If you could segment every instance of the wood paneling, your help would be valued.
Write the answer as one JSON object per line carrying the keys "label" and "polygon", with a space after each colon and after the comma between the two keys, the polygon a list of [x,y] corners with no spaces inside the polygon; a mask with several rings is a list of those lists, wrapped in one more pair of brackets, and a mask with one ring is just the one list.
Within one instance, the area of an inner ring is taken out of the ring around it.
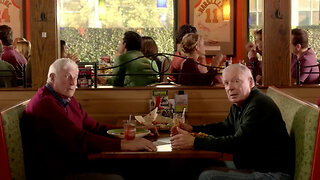
{"label": "wood paneling", "polygon": [[263,47],[263,84],[266,86],[270,85],[281,86],[290,86],[291,72],[290,68],[291,60],[290,46],[291,24],[291,0],[264,0],[264,10],[263,14],[264,16],[263,39],[264,44]]}
{"label": "wood paneling", "polygon": [[[126,89],[110,90],[112,89],[103,91],[85,90],[77,91],[75,96],[82,105],[85,110],[96,120],[113,124],[117,124],[118,121],[128,118],[129,114],[137,115],[149,112],[149,101],[152,96],[152,89],[141,90],[131,89]],[[207,89],[197,90],[195,89],[185,90],[189,98],[189,110],[187,113],[187,118],[191,124],[197,124],[207,122],[223,121],[228,112],[230,105],[226,97],[223,89],[219,88],[220,89]],[[177,93],[177,90],[169,90],[169,98],[174,98],[174,94]]]}
{"label": "wood paneling", "polygon": [[[134,88],[119,88],[117,89],[78,89],[75,94],[76,99],[78,100],[86,112],[97,121],[113,124],[117,124],[118,121],[127,119],[129,114],[137,115],[149,112],[149,101],[152,96],[152,88],[142,88],[138,89]],[[193,89],[187,88],[183,90],[188,94],[189,100],[189,110],[187,113],[187,121],[191,124],[202,124],[215,122],[224,120],[229,112],[230,105],[223,88],[211,88]],[[30,98],[37,92],[34,90],[6,90],[0,89],[0,110],[14,105]],[[287,88],[280,88],[281,90],[301,99],[315,104],[317,99],[320,95],[320,88],[316,87],[289,87]],[[169,92],[169,98],[174,98],[174,94],[177,93],[178,89],[171,89]],[[266,90],[264,87],[262,91]]]}
{"label": "wood paneling", "polygon": [[[243,60],[244,58],[247,63],[247,52],[246,47],[245,49],[248,39],[248,30],[247,32],[248,26],[248,0],[242,0],[242,7],[240,11],[241,11],[242,17],[242,48],[242,54]],[[239,59],[242,59],[240,55]],[[240,3],[239,1],[238,3]],[[238,5],[237,6],[238,8]],[[240,49],[239,50],[240,52]]]}
{"label": "wood paneling", "polygon": [[35,93],[37,91],[32,90],[14,89],[0,89],[0,109],[1,111],[5,109],[15,105],[26,100],[31,98]]}
{"label": "wood paneling", "polygon": [[316,105],[317,103],[317,101],[320,96],[320,88],[318,87],[297,87],[293,88],[278,88],[285,92],[298,98],[302,100],[310,102]]}
{"label": "wood paneling", "polygon": [[[36,88],[40,87],[46,83],[47,75],[48,70],[51,63],[58,58],[58,48],[57,41],[58,43],[57,26],[57,1],[53,0],[33,0],[29,2],[31,7],[30,16],[31,37],[32,47],[32,62],[31,60],[32,68],[32,87]],[[45,37],[42,36],[45,35]]]}

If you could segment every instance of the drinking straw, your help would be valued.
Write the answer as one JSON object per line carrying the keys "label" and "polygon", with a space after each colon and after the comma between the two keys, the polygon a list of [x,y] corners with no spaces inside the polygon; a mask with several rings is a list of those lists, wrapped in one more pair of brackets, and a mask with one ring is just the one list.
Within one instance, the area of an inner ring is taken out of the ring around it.
{"label": "drinking straw", "polygon": [[184,119],[185,115],[186,108],[183,108],[182,118],[183,117]]}

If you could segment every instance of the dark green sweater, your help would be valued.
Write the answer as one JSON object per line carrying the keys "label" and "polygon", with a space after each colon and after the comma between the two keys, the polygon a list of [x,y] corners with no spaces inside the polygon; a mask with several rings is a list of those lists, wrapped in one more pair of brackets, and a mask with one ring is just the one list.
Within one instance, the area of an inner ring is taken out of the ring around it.
{"label": "dark green sweater", "polygon": [[197,150],[208,150],[231,153],[234,155],[234,162],[237,168],[242,169],[250,169],[261,172],[282,172],[291,174],[292,164],[294,165],[293,156],[293,152],[290,138],[287,132],[285,123],[282,118],[281,113],[279,109],[272,99],[254,87],[251,92],[248,98],[240,108],[235,105],[232,105],[228,116],[224,122],[201,126],[194,126],[193,128],[195,132],[203,132],[208,134],[211,136],[204,138],[196,137],[194,144],[194,148]]}
{"label": "dark green sweater", "polygon": [[127,51],[127,52],[121,55],[117,58],[115,62],[115,66],[121,65],[122,64],[127,62],[129,63],[125,64],[117,68],[113,69],[113,74],[118,76],[114,76],[112,79],[108,79],[107,84],[115,86],[145,86],[157,82],[157,75],[158,69],[157,65],[155,61],[154,60],[152,64],[150,59],[144,57],[138,59],[131,62],[128,62],[129,61],[139,57],[143,56],[142,52],[138,51]]}

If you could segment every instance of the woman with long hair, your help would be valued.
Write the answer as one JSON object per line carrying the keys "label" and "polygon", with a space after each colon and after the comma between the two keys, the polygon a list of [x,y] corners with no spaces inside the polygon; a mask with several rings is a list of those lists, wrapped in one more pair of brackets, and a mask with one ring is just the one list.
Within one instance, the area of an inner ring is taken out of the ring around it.
{"label": "woman with long hair", "polygon": [[214,57],[211,65],[205,74],[202,69],[203,65],[199,62],[199,56],[204,56],[205,54],[204,40],[202,36],[198,34],[194,33],[189,33],[184,36],[182,40],[180,48],[183,53],[187,58],[182,63],[181,73],[179,77],[179,84],[186,85],[214,85],[215,83],[214,79],[217,74],[217,69],[213,67],[218,67],[224,62],[225,58],[222,55]]}

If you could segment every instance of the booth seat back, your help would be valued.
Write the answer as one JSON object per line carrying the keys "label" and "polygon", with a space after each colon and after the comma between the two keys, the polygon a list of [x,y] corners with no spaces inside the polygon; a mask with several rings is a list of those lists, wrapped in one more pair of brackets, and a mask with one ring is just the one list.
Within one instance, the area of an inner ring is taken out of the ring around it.
{"label": "booth seat back", "polygon": [[281,112],[283,119],[286,123],[287,130],[290,136],[295,142],[295,168],[294,179],[299,180],[304,180],[311,179],[311,175],[312,163],[314,155],[315,145],[319,115],[319,109],[311,104],[302,101],[283,92],[278,89],[273,87],[269,87],[267,91],[267,95],[271,97],[275,102],[279,108]]}
{"label": "booth seat back", "polygon": [[5,110],[1,112],[0,121],[0,168],[0,180],[10,180],[8,179],[16,180],[22,180],[26,179],[25,174],[24,161],[22,143],[20,128],[20,121],[23,115],[23,112],[28,104],[29,100],[28,100]]}

